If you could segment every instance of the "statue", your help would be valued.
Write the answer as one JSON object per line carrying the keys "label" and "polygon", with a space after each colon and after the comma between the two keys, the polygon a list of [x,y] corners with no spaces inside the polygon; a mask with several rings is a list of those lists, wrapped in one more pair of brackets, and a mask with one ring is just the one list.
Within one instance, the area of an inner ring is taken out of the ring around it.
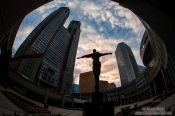
{"label": "statue", "polygon": [[93,49],[93,53],[82,56],[83,57],[79,57],[76,59],[85,58],[92,58],[93,60],[93,72],[95,79],[95,90],[96,92],[99,91],[99,79],[101,66],[101,62],[99,60],[100,57],[106,55],[113,54],[111,53],[100,53],[95,50],[97,49]]}

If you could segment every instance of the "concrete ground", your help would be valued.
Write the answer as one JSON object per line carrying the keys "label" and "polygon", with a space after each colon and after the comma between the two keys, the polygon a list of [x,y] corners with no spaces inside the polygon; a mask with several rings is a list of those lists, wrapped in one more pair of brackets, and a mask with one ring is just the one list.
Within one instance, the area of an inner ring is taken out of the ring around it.
{"label": "concrete ground", "polygon": [[[0,116],[1,114],[1,113],[6,112],[8,114],[13,114],[14,112],[18,112],[25,113],[25,111],[21,109],[13,103],[5,96],[3,95],[1,91],[0,92]],[[4,90],[5,89],[0,86],[0,90]]]}
{"label": "concrete ground", "polygon": [[168,107],[172,105],[175,105],[175,94],[174,94],[170,96],[156,106],[160,107]]}
{"label": "concrete ground", "polygon": [[[14,111],[15,112],[19,114],[27,114],[27,113],[16,105],[5,96],[3,94],[1,91],[2,90],[7,90],[15,93],[16,94],[17,94],[22,97],[23,97],[28,100],[32,102],[33,102],[39,106],[44,106],[43,104],[36,101],[30,100],[32,99],[26,98],[26,97],[19,94],[9,89],[4,89],[1,85],[0,88],[0,116],[4,114],[3,113],[10,115],[14,115]],[[51,106],[50,105],[48,110],[52,112],[51,113],[55,115],[57,114],[61,114],[61,116],[82,116],[82,111],[72,110],[65,109],[57,107]]]}
{"label": "concrete ground", "polygon": [[[8,114],[14,114],[14,112],[15,112],[19,113],[18,112],[22,114],[26,113],[26,112],[17,106],[12,102],[5,96],[3,95],[1,91],[0,92],[0,115],[2,115],[1,112],[6,112]],[[76,110],[72,110],[60,108],[59,107],[49,106],[48,109],[53,115],[61,114],[61,116],[81,116],[83,115],[83,111]],[[163,101],[159,103],[156,107],[165,107],[165,108],[170,106],[173,105],[175,106],[175,94],[172,95]],[[131,108],[133,108],[136,103],[132,103],[134,104],[131,104],[115,107],[115,114],[121,111],[121,108],[129,106]],[[154,96],[153,98],[151,98],[147,100],[141,102],[137,102],[138,107],[139,106],[143,104],[147,103],[151,101],[153,101]],[[25,97],[26,100],[27,98],[30,102],[31,101],[40,106],[44,106],[43,105],[42,103],[37,102]],[[0,90],[5,90],[4,88],[0,86]],[[10,90],[8,89],[6,90],[13,92],[15,91]],[[22,97],[24,97],[24,96],[19,95]],[[18,93],[15,92],[17,95]]]}
{"label": "concrete ground", "polygon": [[55,115],[56,114],[61,114],[61,116],[82,116],[83,114],[83,112],[82,111],[72,110],[64,109],[56,107],[50,106],[49,107],[49,111],[53,112],[51,113]]}

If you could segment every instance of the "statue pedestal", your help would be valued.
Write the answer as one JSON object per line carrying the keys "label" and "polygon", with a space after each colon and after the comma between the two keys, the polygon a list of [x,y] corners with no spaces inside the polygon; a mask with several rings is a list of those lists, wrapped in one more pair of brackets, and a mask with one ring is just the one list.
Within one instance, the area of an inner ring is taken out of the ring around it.
{"label": "statue pedestal", "polygon": [[103,101],[103,93],[101,92],[96,92],[92,93],[92,102],[98,104],[102,103]]}
{"label": "statue pedestal", "polygon": [[114,116],[114,103],[112,102],[103,102],[103,94],[100,92],[94,92],[92,95],[92,102],[86,102],[84,103],[83,116]]}

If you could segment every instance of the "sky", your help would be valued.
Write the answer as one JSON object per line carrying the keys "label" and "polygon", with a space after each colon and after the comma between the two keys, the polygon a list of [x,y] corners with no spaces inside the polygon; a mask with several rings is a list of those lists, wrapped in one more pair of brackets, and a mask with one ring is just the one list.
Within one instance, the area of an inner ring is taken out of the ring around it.
{"label": "sky", "polygon": [[[111,83],[114,82],[118,86],[120,86],[120,78],[116,59],[115,55],[115,51],[118,43],[124,42],[130,46],[133,52],[137,62],[139,65],[143,65],[140,56],[139,52],[141,39],[145,30],[143,26],[139,20],[132,12],[127,9],[120,6],[116,3],[109,0],[55,0],[43,6],[42,6],[28,14],[24,19],[18,31],[13,47],[16,51],[31,31],[47,16],[55,10],[61,7],[70,7],[70,13],[68,19],[66,20],[65,27],[67,27],[71,20],[76,20],[81,22],[81,31],[79,43],[77,53],[77,57],[87,54],[91,53],[94,48],[98,51],[102,53],[107,52],[112,52],[112,55],[104,56],[99,59],[102,63],[101,71],[100,80],[106,80]],[[92,70],[92,60],[87,58],[83,59],[77,59],[75,63],[74,76],[74,83],[78,84],[79,80],[79,74],[82,73],[87,72]]]}

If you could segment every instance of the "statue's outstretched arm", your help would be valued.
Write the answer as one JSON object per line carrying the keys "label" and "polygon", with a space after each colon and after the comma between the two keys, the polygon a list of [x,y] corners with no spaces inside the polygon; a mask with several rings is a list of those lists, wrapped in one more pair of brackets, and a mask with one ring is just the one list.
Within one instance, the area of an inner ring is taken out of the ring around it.
{"label": "statue's outstretched arm", "polygon": [[88,54],[80,57],[77,57],[77,59],[84,58],[88,58],[92,57],[92,54]]}
{"label": "statue's outstretched arm", "polygon": [[112,54],[113,53],[102,53],[101,56]]}

